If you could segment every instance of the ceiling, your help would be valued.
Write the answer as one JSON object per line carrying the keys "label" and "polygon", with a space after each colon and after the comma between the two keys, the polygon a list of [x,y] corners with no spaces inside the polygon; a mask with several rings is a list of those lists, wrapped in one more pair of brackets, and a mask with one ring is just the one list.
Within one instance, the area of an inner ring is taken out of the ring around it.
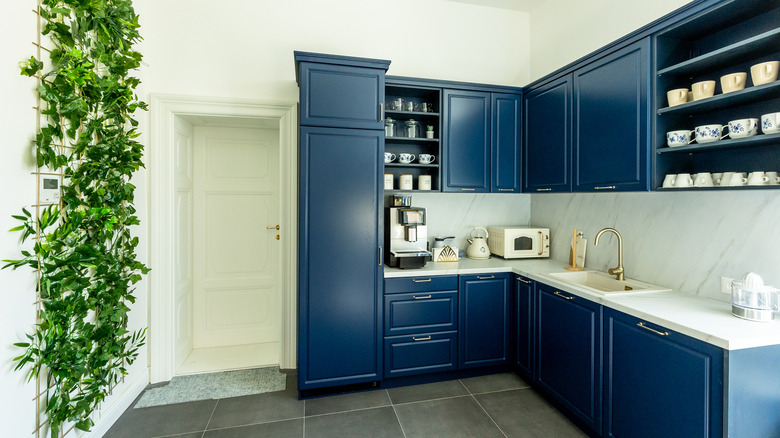
{"label": "ceiling", "polygon": [[475,5],[499,8],[518,11],[530,12],[546,0],[448,0],[448,1],[471,4]]}

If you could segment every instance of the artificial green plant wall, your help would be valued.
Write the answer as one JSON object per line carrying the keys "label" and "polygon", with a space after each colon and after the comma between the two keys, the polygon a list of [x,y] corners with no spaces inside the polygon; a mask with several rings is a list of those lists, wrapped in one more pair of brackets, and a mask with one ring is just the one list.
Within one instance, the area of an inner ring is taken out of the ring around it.
{"label": "artificial green plant wall", "polygon": [[139,223],[133,204],[135,186],[130,183],[131,175],[142,166],[142,145],[138,143],[134,110],[146,108],[133,91],[140,82],[130,73],[139,67],[141,56],[132,46],[139,41],[138,18],[130,0],[41,0],[40,12],[43,22],[42,33],[52,41],[53,49],[47,59],[31,58],[21,64],[22,75],[43,77],[37,90],[43,102],[40,110],[47,120],[35,139],[38,167],[48,172],[62,175],[61,204],[40,209],[37,215],[25,209],[16,217],[23,223],[12,230],[20,232],[23,241],[32,240],[32,250],[22,251],[20,260],[6,260],[6,267],[28,267],[39,272],[40,318],[25,342],[16,344],[25,351],[18,357],[16,369],[28,372],[30,379],[41,378],[47,387],[45,412],[49,420],[52,437],[59,436],[65,424],[74,423],[77,428],[88,431],[92,424],[90,415],[126,371],[125,367],[137,357],[137,351],[144,341],[144,331],[130,333],[127,328],[129,304],[134,302],[134,286],[148,270],[135,256],[138,238],[131,236],[130,227]]}

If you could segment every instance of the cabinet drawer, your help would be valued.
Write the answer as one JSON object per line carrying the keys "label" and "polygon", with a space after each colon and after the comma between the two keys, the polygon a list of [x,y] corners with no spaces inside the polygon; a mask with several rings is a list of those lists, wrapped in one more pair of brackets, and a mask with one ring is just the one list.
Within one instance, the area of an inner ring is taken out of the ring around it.
{"label": "cabinet drawer", "polygon": [[396,377],[452,370],[456,369],[457,359],[457,332],[426,333],[406,336],[389,337],[384,339],[384,378]]}
{"label": "cabinet drawer", "polygon": [[411,294],[400,294],[386,295],[384,305],[384,332],[386,336],[416,333],[423,332],[457,330],[457,291],[449,291],[447,292],[430,292]]}
{"label": "cabinet drawer", "polygon": [[423,276],[419,277],[410,277],[385,279],[385,293],[407,293],[429,291],[457,290],[458,286],[458,280],[457,276],[432,276],[426,277]]}

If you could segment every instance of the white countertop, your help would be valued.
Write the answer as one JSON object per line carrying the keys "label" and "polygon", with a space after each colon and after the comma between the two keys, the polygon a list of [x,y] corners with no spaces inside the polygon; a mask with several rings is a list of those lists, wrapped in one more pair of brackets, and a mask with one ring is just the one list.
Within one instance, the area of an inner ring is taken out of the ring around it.
{"label": "white countertop", "polygon": [[494,257],[488,260],[463,259],[453,263],[438,263],[428,262],[424,268],[406,270],[384,266],[384,278],[513,272],[603,305],[728,350],[734,350],[773,345],[780,345],[780,320],[764,323],[743,320],[732,315],[730,303],[676,291],[611,295],[598,294],[559,280],[546,274],[565,271],[563,262],[549,259],[506,260]]}

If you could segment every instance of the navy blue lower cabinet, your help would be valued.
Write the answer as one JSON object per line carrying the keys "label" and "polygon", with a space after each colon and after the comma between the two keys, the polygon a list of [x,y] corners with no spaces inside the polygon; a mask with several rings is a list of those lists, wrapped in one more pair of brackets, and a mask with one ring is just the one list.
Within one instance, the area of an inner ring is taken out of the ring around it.
{"label": "navy blue lower cabinet", "polygon": [[384,302],[384,332],[385,336],[437,331],[454,331],[458,329],[457,322],[458,307],[457,290],[438,292],[428,292],[405,294],[386,294]]}
{"label": "navy blue lower cabinet", "polygon": [[511,304],[509,283],[510,273],[499,273],[494,274],[459,276],[460,308],[459,333],[459,368],[468,368],[497,365],[504,365],[510,363],[510,311]]}
{"label": "navy blue lower cabinet", "polygon": [[447,332],[421,333],[410,335],[386,337],[384,343],[385,366],[384,371],[385,378],[397,377],[455,370],[457,366],[457,332],[452,330]]}
{"label": "navy blue lower cabinet", "polygon": [[[672,438],[723,437],[723,351],[719,348],[612,309],[606,309],[604,313],[605,329],[605,435],[611,437],[654,438],[661,437]],[[744,435],[738,432],[732,436],[765,436],[769,435],[747,433],[748,429],[743,429]],[[777,418],[780,412],[776,411],[772,414]],[[760,396],[752,393],[751,398]]]}
{"label": "navy blue lower cabinet", "polygon": [[595,432],[601,435],[602,425],[602,309],[601,305],[571,294],[557,290],[541,283],[537,283],[538,299],[537,367],[537,383],[557,400],[572,414],[577,417]]}
{"label": "navy blue lower cabinet", "polygon": [[383,131],[308,127],[300,127],[299,212],[299,369],[299,390],[378,381],[382,379],[382,289],[383,273],[380,242],[383,231],[380,175],[382,171]]}
{"label": "navy blue lower cabinet", "polygon": [[525,376],[533,380],[535,371],[534,355],[535,320],[535,289],[533,281],[518,275],[514,275],[514,310],[513,314],[515,331],[514,336],[515,354],[515,364]]}

